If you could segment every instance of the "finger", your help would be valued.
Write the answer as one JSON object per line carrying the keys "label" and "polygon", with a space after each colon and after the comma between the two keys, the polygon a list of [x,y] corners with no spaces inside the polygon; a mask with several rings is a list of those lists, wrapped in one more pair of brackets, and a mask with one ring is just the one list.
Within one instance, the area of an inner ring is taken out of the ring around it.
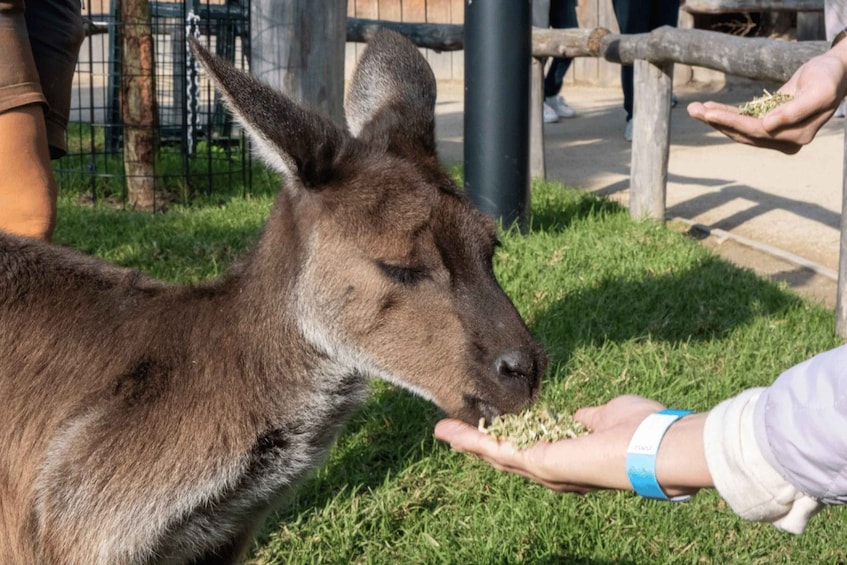
{"label": "finger", "polygon": [[470,450],[476,447],[482,439],[487,438],[485,434],[463,422],[453,419],[443,419],[436,424],[433,432],[436,439],[450,443],[453,450],[462,451]]}
{"label": "finger", "polygon": [[665,406],[656,401],[635,395],[621,395],[600,406],[581,408],[575,412],[574,419],[590,428],[594,432],[601,431],[616,425],[623,419],[629,418],[633,410],[646,415],[651,412],[661,410]]}
{"label": "finger", "polygon": [[584,407],[580,408],[575,412],[573,417],[576,422],[580,423],[593,430],[596,430],[597,420],[597,414],[602,406],[594,406],[590,407]]}
{"label": "finger", "polygon": [[521,466],[521,454],[512,444],[506,441],[499,441],[487,434],[481,432],[476,428],[457,420],[451,419],[446,419],[437,423],[433,433],[436,439],[449,442],[454,451],[474,453],[490,462],[496,461],[501,465]]}
{"label": "finger", "polygon": [[705,106],[700,102],[692,102],[687,105],[686,109],[689,115],[690,116],[697,119],[702,119],[702,117],[705,113]]}
{"label": "finger", "polygon": [[732,114],[737,114],[739,110],[735,107],[722,104],[715,102],[708,101],[706,102],[692,102],[687,106],[687,110],[690,116],[694,118],[708,123],[708,117],[710,113],[718,112]]}
{"label": "finger", "polygon": [[738,106],[729,104],[722,103],[714,101],[707,101],[703,103],[703,104],[706,111],[715,111],[728,113],[733,114],[739,114],[740,112]]}

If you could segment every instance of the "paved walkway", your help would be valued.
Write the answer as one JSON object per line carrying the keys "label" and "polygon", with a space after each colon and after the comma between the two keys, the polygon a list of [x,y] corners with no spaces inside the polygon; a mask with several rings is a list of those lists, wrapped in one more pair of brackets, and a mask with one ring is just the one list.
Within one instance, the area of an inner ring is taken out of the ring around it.
{"label": "paved walkway", "polygon": [[[792,156],[737,144],[686,114],[685,106],[692,101],[716,100],[737,105],[762,93],[762,87],[772,90],[774,86],[737,81],[723,88],[686,86],[675,90],[680,102],[672,114],[667,207],[669,217],[706,228],[704,242],[732,261],[776,280],[785,280],[801,292],[833,307],[835,299],[840,231],[844,120],[832,119],[811,144]],[[623,139],[624,117],[618,89],[565,86],[564,95],[580,116],[545,126],[547,177],[566,185],[600,193],[626,204],[628,199],[630,144]],[[440,83],[436,124],[440,156],[445,163],[463,162],[463,87],[461,83]]]}

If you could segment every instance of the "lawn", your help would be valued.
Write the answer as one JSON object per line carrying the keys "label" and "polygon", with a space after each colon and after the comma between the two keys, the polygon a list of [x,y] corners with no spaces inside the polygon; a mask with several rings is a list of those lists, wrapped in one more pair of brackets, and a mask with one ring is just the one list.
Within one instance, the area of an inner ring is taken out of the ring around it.
{"label": "lawn", "polygon": [[[813,520],[804,536],[791,536],[766,525],[743,522],[712,492],[702,492],[689,503],[676,505],[640,499],[629,493],[598,492],[584,496],[558,495],[518,477],[501,473],[467,455],[454,453],[432,438],[432,428],[441,415],[432,405],[388,385],[374,383],[372,397],[357,414],[324,465],[268,523],[251,556],[251,563],[837,563],[847,561],[847,511],[829,508]],[[552,358],[543,391],[543,400],[569,410],[626,393],[648,395],[674,407],[704,410],[746,387],[766,385],[792,364],[841,343],[833,333],[833,313],[718,257],[674,226],[632,221],[625,210],[609,201],[553,183],[534,183],[530,233],[504,233],[495,261],[498,278]],[[62,195],[56,241],[171,281],[194,282],[219,275],[255,238],[270,207],[273,179],[258,171],[253,195],[214,198],[190,207],[174,206],[164,214],[150,215],[78,203],[77,194]]]}

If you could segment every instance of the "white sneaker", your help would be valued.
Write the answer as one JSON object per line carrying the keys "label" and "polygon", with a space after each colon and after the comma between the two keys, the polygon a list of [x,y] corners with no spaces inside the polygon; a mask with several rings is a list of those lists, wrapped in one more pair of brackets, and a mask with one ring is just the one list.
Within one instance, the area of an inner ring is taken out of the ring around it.
{"label": "white sneaker", "polygon": [[563,97],[559,96],[545,97],[545,104],[549,106],[560,118],[571,118],[576,117],[577,114],[575,110],[567,104]]}
{"label": "white sneaker", "polygon": [[543,103],[543,123],[555,123],[559,121],[559,117],[555,110],[549,106],[547,103]]}
{"label": "white sneaker", "polygon": [[633,136],[633,120],[631,119],[627,121],[624,133],[624,139],[628,142],[632,142]]}
{"label": "white sneaker", "polygon": [[847,114],[847,100],[843,100],[836,110],[834,114],[834,118],[844,118]]}

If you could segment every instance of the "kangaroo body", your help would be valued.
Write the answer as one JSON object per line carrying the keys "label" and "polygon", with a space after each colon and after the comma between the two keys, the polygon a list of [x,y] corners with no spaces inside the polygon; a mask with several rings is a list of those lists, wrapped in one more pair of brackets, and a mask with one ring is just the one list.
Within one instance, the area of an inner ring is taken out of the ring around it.
{"label": "kangaroo body", "polygon": [[383,378],[431,400],[449,414],[470,422],[526,407],[537,394],[545,357],[492,275],[491,260],[496,235],[492,221],[471,207],[438,163],[434,148],[434,78],[414,46],[395,33],[381,32],[374,37],[357,70],[347,105],[349,133],[194,46],[195,50],[266,161],[282,173],[283,187],[256,248],[223,279],[195,286],[169,285],[57,246],[0,234],[0,563],[230,563],[238,560],[265,516],[304,475],[318,465],[367,391],[368,378]]}

